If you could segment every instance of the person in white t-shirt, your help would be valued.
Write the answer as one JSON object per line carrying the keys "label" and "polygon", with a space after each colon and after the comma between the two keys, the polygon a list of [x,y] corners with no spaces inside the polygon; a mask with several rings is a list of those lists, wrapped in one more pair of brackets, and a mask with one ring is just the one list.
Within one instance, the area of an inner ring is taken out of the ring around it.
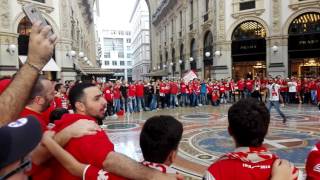
{"label": "person in white t-shirt", "polygon": [[269,111],[270,111],[273,106],[279,114],[283,119],[283,123],[286,123],[286,118],[282,111],[280,109],[280,105],[279,101],[280,97],[280,85],[276,83],[274,79],[269,79],[269,82],[267,86],[266,87],[268,92],[267,94],[269,98],[268,97],[267,107]]}
{"label": "person in white t-shirt", "polygon": [[297,83],[294,77],[293,76],[289,82],[288,81],[289,93],[289,97],[290,103],[296,103],[296,99],[297,87]]}

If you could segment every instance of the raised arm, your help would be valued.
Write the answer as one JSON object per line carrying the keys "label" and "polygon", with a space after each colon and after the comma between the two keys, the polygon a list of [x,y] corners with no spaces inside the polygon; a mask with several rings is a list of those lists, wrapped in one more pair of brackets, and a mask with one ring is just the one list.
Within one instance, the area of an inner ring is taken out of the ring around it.
{"label": "raised arm", "polygon": [[17,119],[20,113],[25,106],[30,93],[32,88],[38,77],[39,73],[52,56],[54,47],[56,40],[57,36],[55,35],[48,37],[48,33],[51,28],[50,26],[40,27],[40,22],[36,22],[32,27],[29,43],[28,58],[26,64],[19,70],[9,86],[0,96],[0,127],[8,123]]}

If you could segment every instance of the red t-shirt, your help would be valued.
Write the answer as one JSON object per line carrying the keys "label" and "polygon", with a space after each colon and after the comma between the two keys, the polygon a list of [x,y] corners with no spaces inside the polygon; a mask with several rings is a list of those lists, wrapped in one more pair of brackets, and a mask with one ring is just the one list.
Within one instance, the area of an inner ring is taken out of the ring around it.
{"label": "red t-shirt", "polygon": [[24,108],[22,112],[20,113],[19,117],[26,117],[30,115],[34,116],[35,117],[36,117],[40,124],[42,129],[42,133],[43,132],[47,130],[47,126],[49,122],[49,120],[45,119],[44,115],[43,113],[39,113],[32,110],[28,108]]}
{"label": "red t-shirt", "polygon": [[[273,163],[277,158],[277,156],[267,151],[267,149],[262,147],[256,148],[252,148],[240,147],[234,152],[228,153],[223,156],[209,167],[205,175],[204,179],[207,180],[217,179],[218,180],[235,180],[233,179],[254,180],[258,179],[261,180],[269,180],[271,177],[271,172]],[[298,169],[295,168],[293,173],[295,173]]]}
{"label": "red t-shirt", "polygon": [[110,89],[111,88],[106,87],[108,88],[105,88],[104,92],[104,96],[107,101],[109,102],[113,102],[113,95]]}
{"label": "red t-shirt", "polygon": [[242,80],[238,81],[237,85],[239,90],[241,91],[245,90],[244,89],[245,84],[244,81],[240,81]]}
{"label": "red t-shirt", "polygon": [[220,86],[219,90],[221,94],[226,92],[226,89],[224,85],[220,85]]}
{"label": "red t-shirt", "polygon": [[85,170],[83,174],[83,180],[105,180],[124,180],[125,178],[117,176],[111,173],[107,172],[104,170],[91,165],[88,165],[85,169]]}
{"label": "red t-shirt", "polygon": [[315,146],[311,151],[307,159],[306,166],[307,179],[310,180],[319,180],[320,178],[320,141],[319,143],[315,145]]}
{"label": "red t-shirt", "polygon": [[144,95],[144,85],[142,84],[137,84],[136,87],[136,96],[139,97],[143,97]]}
{"label": "red t-shirt", "polygon": [[135,85],[130,84],[128,87],[128,97],[135,97],[136,92],[136,88]]}
{"label": "red t-shirt", "polygon": [[115,86],[113,90],[113,95],[114,99],[120,99],[121,97],[120,91],[120,87],[119,86]]}
{"label": "red t-shirt", "polygon": [[187,87],[185,83],[181,83],[180,85],[181,91],[181,93],[186,93],[187,89]]}
{"label": "red t-shirt", "polygon": [[[52,171],[48,166],[48,163],[50,162],[46,162],[42,164],[38,166],[38,165],[32,163],[32,169],[26,173],[27,175],[32,177],[33,180],[38,180],[49,179],[51,176],[53,172]],[[45,118],[43,113],[39,113],[27,108],[23,108],[25,109],[20,113],[20,117],[26,117],[31,115],[32,116],[36,117],[41,126],[42,132],[46,131],[48,128],[47,129],[48,122]]]}
{"label": "red t-shirt", "polygon": [[309,89],[312,90],[316,90],[317,89],[315,81],[311,81],[310,83],[309,81]]}
{"label": "red t-shirt", "polygon": [[172,82],[170,85],[170,94],[172,94],[176,95],[178,92],[178,87],[177,83]]}
{"label": "red t-shirt", "polygon": [[253,81],[251,80],[247,80],[245,86],[246,84],[246,87],[250,93],[251,92],[253,91]]}
{"label": "red t-shirt", "polygon": [[165,88],[164,92],[165,94],[169,94],[170,92],[170,83],[169,82],[165,84]]}
{"label": "red t-shirt", "polygon": [[214,103],[215,102],[219,99],[219,93],[214,91],[212,93],[211,99]]}
{"label": "red t-shirt", "polygon": [[55,95],[54,100],[56,108],[63,108],[68,109],[67,99],[68,99],[66,95],[64,94],[60,94],[56,96]]}
{"label": "red t-shirt", "polygon": [[[114,151],[114,146],[104,131],[100,131],[93,135],[89,135],[78,138],[71,138],[64,148],[68,152],[79,161],[86,164],[90,164],[98,168],[102,168],[103,161],[105,160],[107,156],[110,152]],[[59,132],[68,126],[77,121],[81,119],[86,119],[89,121],[95,121],[95,119],[89,116],[82,115],[78,114],[65,114],[60,121],[56,121],[56,125],[53,130]],[[53,179],[66,179],[70,180],[77,179],[81,179],[81,178],[74,176],[67,171],[63,166],[57,162],[50,168],[54,169]]]}

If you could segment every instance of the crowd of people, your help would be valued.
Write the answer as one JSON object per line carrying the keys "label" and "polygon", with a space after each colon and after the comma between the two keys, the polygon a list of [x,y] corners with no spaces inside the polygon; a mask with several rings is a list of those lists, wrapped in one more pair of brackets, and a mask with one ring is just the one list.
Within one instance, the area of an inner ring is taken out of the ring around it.
{"label": "crowd of people", "polygon": [[320,77],[314,78],[306,78],[302,79],[293,77],[291,78],[283,78],[279,75],[274,78],[270,77],[261,79],[257,76],[252,80],[249,78],[236,81],[232,79],[212,80],[207,80],[194,79],[185,83],[185,79],[177,80],[149,80],[130,82],[117,80],[115,83],[110,81],[105,83],[93,82],[98,85],[103,92],[109,108],[106,114],[110,116],[117,113],[122,110],[128,113],[139,112],[143,110],[154,110],[168,108],[184,107],[188,106],[195,107],[206,105],[218,106],[223,103],[233,103],[241,99],[251,97],[256,98],[260,101],[267,102],[267,98],[275,95],[275,90],[271,95],[272,89],[268,86],[276,83],[280,103],[285,104],[307,104],[320,105]]}
{"label": "crowd of people", "polygon": [[[277,105],[280,100],[287,103],[285,93],[280,90],[283,85],[277,81],[282,79],[271,79],[266,82],[259,79],[235,82],[217,81],[204,81],[194,80],[190,82],[166,81],[128,83],[118,81],[114,83],[78,82],[54,83],[38,75],[52,55],[56,39],[56,35],[49,35],[50,26],[41,27],[39,23],[35,23],[31,30],[27,62],[13,78],[4,78],[0,82],[0,179],[25,179],[28,175],[32,180],[55,179],[143,179],[160,180],[183,179],[183,176],[169,166],[176,160],[178,147],[183,133],[183,124],[171,116],[154,116],[147,120],[143,126],[140,136],[140,145],[144,161],[138,162],[120,153],[115,152],[113,143],[109,139],[108,134],[99,127],[105,116],[124,111],[131,113],[143,110],[155,110],[159,108],[175,108],[179,106],[197,106],[206,105],[211,101],[214,106],[223,103],[234,102],[228,112],[228,130],[235,143],[235,151],[225,154],[208,168],[203,178],[207,180],[220,179],[301,179],[303,174],[288,161],[279,159],[277,155],[270,152],[262,145],[268,131],[270,120],[270,108]],[[319,179],[320,153],[318,143],[309,156],[306,165],[307,179]],[[315,103],[312,97],[317,97],[311,86],[306,94],[304,85],[302,97],[305,103]],[[269,95],[268,107],[264,104],[261,96],[266,88]],[[300,103],[298,92],[292,102]],[[311,79],[309,84],[315,83],[320,85]]]}

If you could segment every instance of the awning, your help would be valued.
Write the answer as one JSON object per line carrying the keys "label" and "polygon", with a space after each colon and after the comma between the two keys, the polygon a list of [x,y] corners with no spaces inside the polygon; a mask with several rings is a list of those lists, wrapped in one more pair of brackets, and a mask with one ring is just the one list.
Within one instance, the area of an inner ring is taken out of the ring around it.
{"label": "awning", "polygon": [[[61,68],[58,66],[53,58],[51,58],[47,64],[43,67],[42,71],[61,71]],[[20,61],[24,64],[26,62],[27,58],[27,56],[19,56]]]}

